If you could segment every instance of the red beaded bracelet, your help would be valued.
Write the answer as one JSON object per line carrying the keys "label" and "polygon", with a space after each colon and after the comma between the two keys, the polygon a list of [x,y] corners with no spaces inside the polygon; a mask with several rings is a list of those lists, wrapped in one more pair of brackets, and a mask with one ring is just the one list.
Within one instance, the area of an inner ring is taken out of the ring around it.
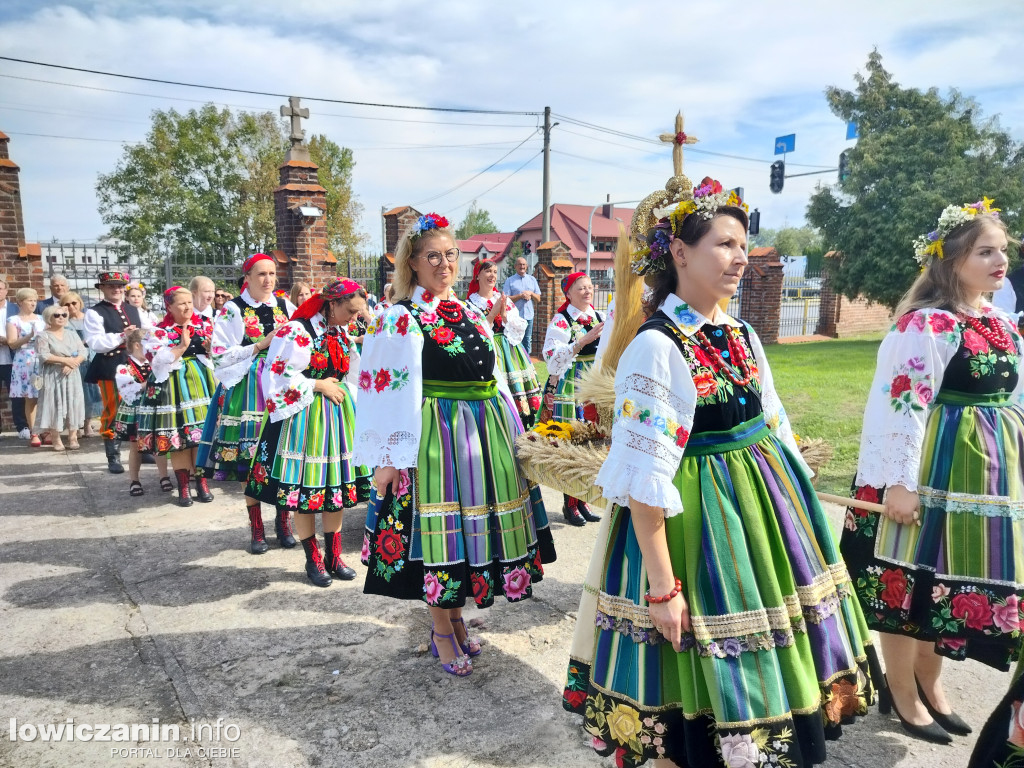
{"label": "red beaded bracelet", "polygon": [[650,604],[656,604],[669,602],[682,591],[682,584],[680,579],[676,577],[674,588],[667,594],[659,597],[651,596],[649,590],[644,596],[645,601]]}

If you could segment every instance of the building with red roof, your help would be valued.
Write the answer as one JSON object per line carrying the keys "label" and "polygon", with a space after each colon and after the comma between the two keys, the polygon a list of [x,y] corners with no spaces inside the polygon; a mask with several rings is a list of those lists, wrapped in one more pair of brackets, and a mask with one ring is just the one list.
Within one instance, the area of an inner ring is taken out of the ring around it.
{"label": "building with red roof", "polygon": [[[551,208],[550,241],[559,240],[569,246],[572,260],[577,268],[584,268],[587,259],[586,236],[592,209],[594,211],[591,225],[591,242],[594,249],[591,255],[591,271],[611,271],[613,267],[615,248],[622,227],[628,231],[634,209],[614,207],[609,203],[594,209],[592,205],[554,204]],[[517,240],[531,243],[533,254],[541,246],[543,215],[539,214],[517,228]]]}

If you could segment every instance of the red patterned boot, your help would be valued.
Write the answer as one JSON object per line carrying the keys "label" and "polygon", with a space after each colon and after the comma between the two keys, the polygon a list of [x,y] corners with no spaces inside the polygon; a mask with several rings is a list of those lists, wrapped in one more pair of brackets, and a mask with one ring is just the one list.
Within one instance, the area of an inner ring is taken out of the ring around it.
{"label": "red patterned boot", "polygon": [[262,517],[261,505],[258,503],[246,507],[249,517],[251,533],[250,552],[253,554],[264,554],[269,548],[265,539],[265,535]]}
{"label": "red patterned boot", "polygon": [[340,532],[325,532],[324,536],[325,542],[325,560],[327,572],[337,579],[347,581],[355,579],[356,573],[353,569],[345,564],[341,557],[341,536]]}
{"label": "red patterned boot", "polygon": [[301,542],[306,554],[306,573],[311,582],[315,585],[321,587],[331,586],[332,580],[326,569],[324,560],[317,543],[316,534],[302,540]]}

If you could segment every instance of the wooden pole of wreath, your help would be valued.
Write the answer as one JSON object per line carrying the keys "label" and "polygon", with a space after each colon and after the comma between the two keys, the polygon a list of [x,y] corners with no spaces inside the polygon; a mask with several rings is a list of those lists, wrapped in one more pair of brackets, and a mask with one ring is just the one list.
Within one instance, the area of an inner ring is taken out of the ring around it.
{"label": "wooden pole of wreath", "polygon": [[853,498],[840,496],[821,492],[817,492],[817,496],[820,501],[831,502],[846,507],[850,507],[878,513],[884,513],[884,505]]}

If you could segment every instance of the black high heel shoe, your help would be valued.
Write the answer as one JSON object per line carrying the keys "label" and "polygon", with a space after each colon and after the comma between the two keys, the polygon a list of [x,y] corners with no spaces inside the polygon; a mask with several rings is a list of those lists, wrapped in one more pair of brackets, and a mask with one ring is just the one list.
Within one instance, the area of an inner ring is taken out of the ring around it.
{"label": "black high heel shoe", "polygon": [[947,714],[942,713],[938,711],[932,706],[925,693],[919,681],[915,680],[920,699],[929,713],[938,724],[949,733],[957,735],[967,735],[973,732],[972,728],[961,718],[954,711]]}
{"label": "black high heel shoe", "polygon": [[886,678],[886,688],[879,690],[879,713],[884,714],[895,713],[905,730],[913,737],[929,742],[941,744],[948,744],[952,742],[952,738],[938,723],[934,721],[926,725],[917,725],[907,722],[896,707]]}

